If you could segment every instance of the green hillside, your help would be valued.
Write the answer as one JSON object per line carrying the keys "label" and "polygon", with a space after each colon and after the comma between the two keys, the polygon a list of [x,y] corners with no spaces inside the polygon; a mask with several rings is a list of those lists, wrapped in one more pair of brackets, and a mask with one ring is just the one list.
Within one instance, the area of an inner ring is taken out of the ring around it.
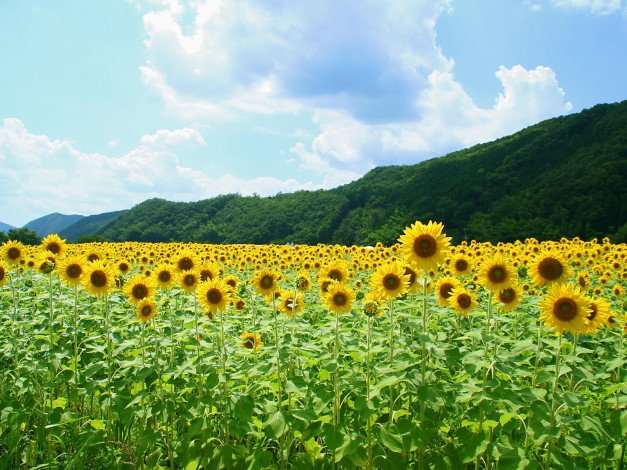
{"label": "green hillside", "polygon": [[71,225],[65,228],[58,233],[61,238],[66,239],[71,242],[76,242],[79,237],[95,233],[118,216],[126,211],[124,210],[118,211],[110,212],[84,217]]}
{"label": "green hillside", "polygon": [[30,230],[36,232],[38,236],[43,237],[53,233],[58,233],[85,217],[82,215],[66,215],[55,212],[29,222],[22,227]]}
{"label": "green hillside", "polygon": [[547,120],[507,137],[413,165],[377,167],[355,182],[330,190],[304,191],[264,198],[227,195],[192,203],[179,203],[156,199],[145,201],[117,217],[97,233],[112,241],[192,241],[218,243],[306,243],[373,244],[379,241],[391,245],[406,226],[417,220],[427,221],[431,219],[443,222],[447,233],[457,242],[466,239],[497,242],[535,237],[540,240],[579,236],[584,239],[609,235],[617,242],[627,240],[627,195],[622,188],[627,178],[627,100],[620,103],[599,105],[579,113]]}

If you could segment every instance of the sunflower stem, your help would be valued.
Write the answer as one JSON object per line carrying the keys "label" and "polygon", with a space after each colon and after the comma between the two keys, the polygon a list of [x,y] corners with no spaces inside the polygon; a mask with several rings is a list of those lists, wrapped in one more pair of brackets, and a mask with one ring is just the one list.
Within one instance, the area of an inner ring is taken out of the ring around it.
{"label": "sunflower stem", "polygon": [[54,340],[53,323],[54,317],[53,294],[53,290],[52,271],[48,274],[49,280],[49,348],[50,360],[49,364],[50,368],[50,405],[51,411],[53,408],[53,404],[55,392],[54,379],[55,374],[54,359]]}
{"label": "sunflower stem", "polygon": [[224,384],[224,424],[225,442],[227,446],[230,444],[229,439],[230,439],[229,428],[229,417],[230,413],[229,406],[229,398],[228,381],[226,373],[227,356],[227,352],[225,340],[224,323],[224,315],[223,310],[220,310],[221,335],[222,357],[222,369]]}
{"label": "sunflower stem", "polygon": [[[577,355],[577,345],[579,336],[576,332],[574,335],[573,344],[573,350],[572,355],[575,359],[576,361]],[[574,370],[572,370],[570,376],[568,391],[570,392],[573,390],[574,386]]]}
{"label": "sunflower stem", "polygon": [[536,351],[536,358],[535,362],[533,378],[532,379],[532,383],[531,387],[534,388],[536,383],[538,372],[539,358],[540,360],[541,338],[542,332],[543,330],[541,321],[540,323],[539,321],[538,326],[537,346]]}
{"label": "sunflower stem", "polygon": [[110,325],[109,298],[107,294],[105,297],[105,325],[107,336],[107,347],[108,369],[108,379],[107,383],[108,393],[107,422],[107,433],[112,440],[112,432],[111,427],[113,423],[112,414],[112,376],[113,370],[112,363],[111,338]]}
{"label": "sunflower stem", "polygon": [[[390,318],[389,335],[389,364],[391,367],[393,363],[394,353],[394,301],[395,300],[391,299],[388,302],[388,306]],[[394,410],[394,386],[392,383],[389,387],[389,422],[393,424]]]}
{"label": "sunflower stem", "polygon": [[[618,356],[619,360],[622,359],[623,353],[623,341],[624,333],[619,333],[619,341]],[[620,361],[617,368],[616,377],[616,383],[621,383],[622,377],[621,378],[622,372],[622,364]],[[619,408],[619,404],[620,388],[615,389],[616,406],[616,410],[620,409]],[[627,329],[627,326],[623,327]],[[623,453],[624,451],[624,445],[623,447]]]}
{"label": "sunflower stem", "polygon": [[[367,343],[366,366],[366,381],[367,401],[367,405],[370,400],[370,355],[371,341],[372,329],[371,316],[367,314]],[[372,428],[371,417],[372,416],[368,415],[367,429],[368,443],[367,453],[368,457],[368,470],[372,470]]]}
{"label": "sunflower stem", "polygon": [[[556,349],[556,354],[555,375],[553,384],[552,395],[551,413],[550,420],[550,433],[552,434],[555,425],[556,411],[556,395],[558,383],[560,366],[560,360],[561,348],[562,336],[560,333],[558,336],[558,343]],[[548,470],[550,467],[550,462],[553,444],[553,438],[549,437],[545,464],[545,468]]]}

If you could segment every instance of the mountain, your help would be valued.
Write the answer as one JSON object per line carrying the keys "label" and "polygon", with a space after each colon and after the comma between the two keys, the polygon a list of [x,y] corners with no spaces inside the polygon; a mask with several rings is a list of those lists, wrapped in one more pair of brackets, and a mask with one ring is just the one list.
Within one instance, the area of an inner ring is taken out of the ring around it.
{"label": "mountain", "polygon": [[394,243],[405,227],[417,220],[443,222],[447,233],[457,243],[465,239],[483,241],[504,242],[533,237],[540,240],[580,237],[584,239],[609,236],[616,242],[627,241],[627,193],[623,190],[627,175],[627,100],[619,103],[598,105],[578,113],[547,120],[500,139],[413,165],[377,167],[356,181],[330,190],[302,191],[263,198],[257,196],[245,197],[233,194],[191,203],[173,202],[157,199],[148,200],[121,214],[97,232],[110,241],[193,241],[215,243],[323,243],[354,244]]}
{"label": "mountain", "polygon": [[0,232],[4,232],[5,233],[12,229],[18,228],[2,222],[0,222]]}
{"label": "mountain", "polygon": [[61,238],[66,239],[71,242],[76,242],[80,236],[92,235],[125,211],[124,209],[119,211],[110,212],[84,217],[71,225],[63,229],[58,233]]}
{"label": "mountain", "polygon": [[85,217],[82,215],[66,215],[55,212],[29,222],[22,227],[36,232],[38,236],[43,237],[55,233],[57,234],[64,229],[75,223]]}

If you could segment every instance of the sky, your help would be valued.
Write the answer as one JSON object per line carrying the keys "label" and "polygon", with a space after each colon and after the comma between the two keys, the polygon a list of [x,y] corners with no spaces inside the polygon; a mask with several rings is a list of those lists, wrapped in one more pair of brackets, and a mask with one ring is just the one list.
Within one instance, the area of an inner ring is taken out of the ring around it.
{"label": "sky", "polygon": [[223,194],[262,195],[331,188],[356,180],[376,166],[413,164],[508,135],[546,119],[627,99],[627,0],[32,0],[0,0],[0,221],[18,227],[50,213],[89,215],[130,208],[153,196],[173,201],[195,201]]}

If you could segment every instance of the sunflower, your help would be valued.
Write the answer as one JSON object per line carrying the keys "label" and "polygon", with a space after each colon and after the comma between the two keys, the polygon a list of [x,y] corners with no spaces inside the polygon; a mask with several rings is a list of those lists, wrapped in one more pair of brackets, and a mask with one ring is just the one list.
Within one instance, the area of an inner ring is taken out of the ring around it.
{"label": "sunflower", "polygon": [[514,310],[521,302],[523,294],[523,288],[517,285],[513,285],[501,291],[497,295],[497,301],[496,308],[502,311],[507,312]]}
{"label": "sunflower", "polygon": [[224,281],[229,287],[232,293],[235,293],[239,284],[239,279],[237,276],[233,275],[229,275],[225,277],[224,276]]}
{"label": "sunflower", "polygon": [[282,290],[280,297],[280,302],[277,307],[290,318],[293,318],[293,316],[302,313],[305,306],[303,295],[298,292],[294,298],[294,291],[288,290]]}
{"label": "sunflower", "polygon": [[371,292],[366,294],[362,302],[362,309],[365,315],[372,317],[381,315],[383,310],[382,308],[385,303],[379,296],[376,292]]}
{"label": "sunflower", "polygon": [[10,240],[3,244],[0,248],[0,252],[1,258],[6,264],[10,265],[14,265],[19,264],[22,259],[24,259],[25,254],[24,245],[20,241]]}
{"label": "sunflower", "polygon": [[216,278],[199,283],[197,291],[199,305],[203,305],[205,314],[214,315],[228,306],[231,300],[231,294],[229,286],[221,279]]}
{"label": "sunflower", "polygon": [[537,257],[529,266],[529,271],[533,282],[538,286],[551,285],[555,283],[561,283],[573,275],[573,270],[558,252],[554,251],[549,251]]}
{"label": "sunflower", "polygon": [[196,253],[191,250],[192,249],[184,248],[180,253],[176,259],[175,265],[175,269],[179,272],[183,272],[192,270],[195,268],[197,268],[198,262]]}
{"label": "sunflower", "polygon": [[589,307],[589,301],[581,292],[579,287],[571,284],[556,283],[551,286],[550,290],[540,302],[540,307],[541,311],[540,318],[546,326],[554,330],[556,334],[561,335],[564,331],[574,333],[572,334],[586,332],[589,321],[588,317],[591,311]]}
{"label": "sunflower", "polygon": [[461,285],[454,288],[451,292],[449,300],[449,305],[455,309],[459,315],[463,316],[467,316],[470,311],[474,309],[477,305],[477,296]]}
{"label": "sunflower", "polygon": [[407,293],[413,293],[417,292],[420,287],[418,280],[418,275],[414,269],[407,263],[404,263],[404,267],[405,275],[409,276],[409,279],[407,289]]}
{"label": "sunflower", "polygon": [[69,286],[76,286],[81,284],[86,262],[85,258],[80,255],[71,255],[59,261],[59,262],[55,267],[59,275],[60,280],[65,284]]}
{"label": "sunflower", "polygon": [[244,299],[238,297],[231,300],[231,305],[238,311],[244,311],[246,307],[246,303]]}
{"label": "sunflower", "polygon": [[166,263],[162,263],[157,266],[154,270],[154,274],[153,278],[155,281],[157,288],[162,289],[166,289],[171,287],[175,284],[176,278],[175,280],[174,270],[172,266]]}
{"label": "sunflower", "polygon": [[625,290],[623,286],[619,284],[615,284],[612,289],[612,292],[615,298],[616,297],[618,299],[622,298],[625,294]]}
{"label": "sunflower", "polygon": [[340,282],[346,282],[352,277],[352,273],[349,267],[350,266],[348,262],[344,260],[335,259],[330,262],[318,272],[318,278],[328,278],[335,281]]}
{"label": "sunflower", "polygon": [[219,265],[213,262],[207,261],[202,263],[199,269],[199,273],[201,277],[201,283],[207,280],[211,280],[220,276],[221,269]]}
{"label": "sunflower", "polygon": [[192,270],[187,270],[179,273],[179,279],[178,277],[179,284],[182,290],[189,293],[194,292],[198,286],[200,279],[200,275],[196,271]]}
{"label": "sunflower", "polygon": [[4,266],[0,263],[0,287],[4,285],[6,283],[7,279],[7,272]]}
{"label": "sunflower", "polygon": [[297,288],[302,291],[306,292],[310,290],[312,285],[310,275],[308,271],[303,271],[298,273],[297,281]]}
{"label": "sunflower", "polygon": [[398,239],[401,244],[401,251],[407,260],[426,272],[432,269],[436,270],[438,265],[443,263],[447,253],[451,238],[442,234],[443,224],[430,221],[426,226],[418,221],[406,228],[403,234]]}
{"label": "sunflower", "polygon": [[40,247],[41,251],[48,251],[52,253],[56,256],[60,256],[65,250],[66,245],[65,243],[65,239],[62,240],[57,234],[48,234],[42,241]]}
{"label": "sunflower", "polygon": [[453,272],[456,276],[463,276],[472,273],[472,264],[469,257],[463,254],[457,254],[451,261],[451,265]]}
{"label": "sunflower", "polygon": [[257,352],[264,345],[261,339],[261,335],[258,333],[250,333],[246,331],[240,335],[240,339],[244,340],[239,344],[247,349],[254,351],[252,352]]}
{"label": "sunflower", "polygon": [[486,289],[495,293],[505,289],[516,283],[516,276],[515,271],[508,260],[503,255],[497,254],[490,258],[485,259],[481,264],[478,271],[479,281]]}
{"label": "sunflower", "polygon": [[435,285],[435,290],[438,296],[438,305],[443,306],[448,306],[451,295],[453,290],[457,287],[461,286],[461,281],[455,277],[451,276],[445,276],[438,279]]}
{"label": "sunflower", "polygon": [[255,272],[252,282],[254,287],[259,294],[265,296],[273,292],[278,286],[278,281],[280,278],[280,274],[272,269],[264,268],[260,271]]}
{"label": "sunflower", "polygon": [[586,334],[591,334],[603,328],[607,325],[611,307],[609,302],[605,299],[600,297],[593,299],[588,298],[589,302],[590,312],[587,318],[588,318],[589,322],[585,331]]}
{"label": "sunflower", "polygon": [[146,323],[152,320],[155,316],[157,312],[157,305],[153,297],[144,298],[136,304],[136,314],[139,321]]}
{"label": "sunflower", "polygon": [[378,292],[383,299],[393,299],[401,296],[406,293],[409,282],[409,276],[405,274],[405,269],[403,264],[398,261],[394,261],[385,265],[381,265],[371,276],[371,290]]}
{"label": "sunflower", "polygon": [[131,268],[131,264],[125,259],[119,259],[116,263],[116,267],[118,272],[122,274],[127,274],[130,272]]}
{"label": "sunflower", "polygon": [[132,305],[137,306],[142,300],[153,296],[155,288],[152,280],[141,274],[136,274],[127,281],[122,289],[123,293],[127,296],[127,301]]}
{"label": "sunflower", "polygon": [[112,267],[100,260],[97,260],[92,262],[88,262],[85,266],[82,281],[83,288],[86,290],[89,295],[98,296],[107,295],[111,292],[112,286],[115,282],[115,278]]}
{"label": "sunflower", "polygon": [[586,270],[582,270],[584,271],[580,271],[577,275],[577,284],[581,289],[585,291],[586,290],[590,287],[590,272]]}
{"label": "sunflower", "polygon": [[349,285],[335,281],[331,281],[327,289],[327,292],[322,295],[322,301],[329,311],[336,313],[349,313],[352,309],[353,303],[356,298],[355,292]]}

